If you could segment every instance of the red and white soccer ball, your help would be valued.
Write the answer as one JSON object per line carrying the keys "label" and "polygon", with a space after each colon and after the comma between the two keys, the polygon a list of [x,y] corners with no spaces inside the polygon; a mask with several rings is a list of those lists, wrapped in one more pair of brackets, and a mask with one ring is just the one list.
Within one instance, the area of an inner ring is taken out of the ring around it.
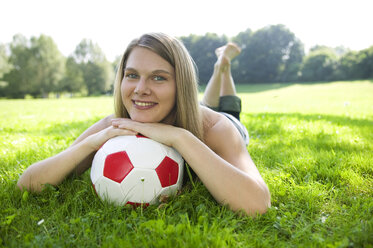
{"label": "red and white soccer ball", "polygon": [[108,140],[97,152],[93,160],[90,174],[92,183],[98,196],[102,199],[113,203],[116,205],[123,205],[127,204],[138,205],[143,204],[147,205],[157,203],[159,196],[175,194],[182,186],[184,160],[176,150],[148,138],[139,136],[119,136]]}

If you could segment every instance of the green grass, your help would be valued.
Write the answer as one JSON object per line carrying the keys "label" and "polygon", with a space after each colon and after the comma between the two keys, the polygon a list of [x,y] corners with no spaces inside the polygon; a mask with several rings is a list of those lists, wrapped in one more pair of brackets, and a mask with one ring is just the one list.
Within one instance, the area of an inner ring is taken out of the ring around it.
{"label": "green grass", "polygon": [[373,81],[356,81],[352,82],[336,82],[324,84],[278,84],[238,86],[243,102],[242,120],[248,128],[251,138],[248,150],[271,191],[272,206],[267,213],[254,219],[237,214],[217,204],[202,184],[186,185],[182,194],[161,206],[151,206],[144,210],[127,207],[114,207],[99,200],[92,189],[88,172],[79,178],[70,178],[57,188],[49,187],[41,194],[23,193],[15,188],[18,177],[26,167],[35,162],[55,154],[66,148],[80,133],[96,121],[112,112],[112,99],[108,97],[52,100],[0,100],[0,246],[13,247],[200,247],[373,247]]}

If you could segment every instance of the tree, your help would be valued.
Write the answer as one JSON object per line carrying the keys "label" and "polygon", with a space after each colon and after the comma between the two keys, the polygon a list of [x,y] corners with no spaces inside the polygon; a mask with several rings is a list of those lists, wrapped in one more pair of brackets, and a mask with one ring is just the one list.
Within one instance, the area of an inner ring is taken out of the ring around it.
{"label": "tree", "polygon": [[238,68],[239,78],[241,82],[264,82],[285,81],[289,79],[295,80],[298,70],[298,65],[302,59],[304,54],[304,49],[302,44],[298,38],[283,25],[276,25],[267,27],[261,29],[252,34],[248,40],[248,44],[242,49],[242,53],[238,58],[239,67]]}
{"label": "tree", "polygon": [[5,45],[1,44],[0,45],[0,97],[6,96],[5,93],[5,89],[8,84],[7,82],[3,81],[2,81],[5,74],[9,72],[12,68],[12,66],[9,62],[9,59],[6,53],[6,49]]}
{"label": "tree", "polygon": [[83,73],[81,69],[73,57],[72,58],[71,56],[67,58],[65,65],[65,73],[63,78],[60,83],[57,91],[60,92],[68,92],[73,93],[82,92],[85,88]]}
{"label": "tree", "polygon": [[307,81],[328,81],[334,79],[334,70],[336,69],[337,61],[337,56],[332,48],[324,47],[318,47],[310,50],[310,52],[305,58],[301,69],[302,77],[301,75],[302,80]]}
{"label": "tree", "polygon": [[20,34],[16,34],[18,35],[14,35],[12,41],[9,46],[10,50],[10,54],[9,61],[12,65],[12,69],[4,75],[3,80],[8,83],[4,90],[4,94],[9,97],[16,98],[23,98],[30,90],[29,80],[34,77],[31,67],[31,61],[30,63],[31,53],[29,47],[29,43],[25,37]]}
{"label": "tree", "polygon": [[76,62],[80,66],[84,81],[89,95],[103,94],[108,92],[112,88],[111,85],[113,84],[114,74],[110,63],[107,61],[105,56],[99,46],[91,41],[84,38],[78,45],[75,50],[73,57]]}
{"label": "tree", "polygon": [[334,79],[339,80],[345,80],[358,79],[360,75],[358,75],[358,71],[359,72],[357,67],[358,63],[358,53],[354,51],[351,51],[341,56],[337,62],[337,66],[336,70],[334,74]]}
{"label": "tree", "polygon": [[63,77],[65,70],[65,60],[64,58],[58,49],[52,38],[41,34],[39,38],[33,37],[31,39],[31,48],[30,48],[32,56],[31,58],[33,70],[35,74],[34,81],[31,82],[33,86],[31,94],[35,96],[40,96],[47,97],[48,93],[57,91],[60,85],[58,85]]}
{"label": "tree", "polygon": [[17,98],[21,98],[28,94],[30,94],[35,97],[40,96],[46,97],[49,93],[55,90],[64,72],[64,59],[51,38],[41,34],[39,38],[34,37],[33,36],[29,42],[24,36],[18,34],[14,36],[10,46],[11,54],[9,58],[10,63],[13,65],[11,70],[4,76],[4,80],[8,82],[6,90],[8,96]]}
{"label": "tree", "polygon": [[5,45],[1,44],[0,45],[0,79],[3,78],[4,74],[8,73],[11,69],[12,67],[10,63],[9,64],[9,59],[6,53],[6,49]]}
{"label": "tree", "polygon": [[365,49],[358,52],[357,57],[358,55],[356,69],[358,77],[364,79],[373,78],[373,46],[372,46],[369,48]]}
{"label": "tree", "polygon": [[228,39],[224,36],[219,36],[216,34],[208,33],[203,36],[191,35],[187,37],[182,37],[180,38],[196,63],[198,69],[199,79],[201,83],[207,83],[211,76],[213,72],[214,65],[216,61],[215,49],[226,44]]}
{"label": "tree", "polygon": [[277,81],[282,82],[294,82],[299,80],[299,75],[301,67],[302,62],[305,55],[304,51],[304,47],[301,41],[295,37],[294,36],[294,41],[289,43],[288,46],[288,50],[284,56],[282,61],[283,63],[281,67],[280,65],[279,73],[277,79]]}
{"label": "tree", "polygon": [[249,28],[242,32],[241,32],[234,37],[233,36],[232,41],[238,45],[243,49],[245,49],[248,44],[249,44],[251,36],[252,36],[252,32],[250,28]]}
{"label": "tree", "polygon": [[241,56],[245,57],[247,50],[246,48],[250,42],[251,37],[253,33],[249,28],[242,32],[241,32],[234,37],[233,36],[232,41],[241,47],[242,51],[241,55],[236,59],[232,61],[231,68],[231,70],[236,82],[241,82],[241,83],[246,81],[245,75],[247,75],[247,68],[245,63],[242,63],[242,58],[240,58]]}

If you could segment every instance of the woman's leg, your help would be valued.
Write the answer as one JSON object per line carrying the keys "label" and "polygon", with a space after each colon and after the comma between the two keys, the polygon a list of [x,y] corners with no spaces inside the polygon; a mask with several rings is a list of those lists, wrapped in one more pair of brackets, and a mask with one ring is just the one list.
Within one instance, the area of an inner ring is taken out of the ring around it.
{"label": "woman's leg", "polygon": [[239,54],[241,50],[238,46],[233,43],[228,43],[227,45],[219,48],[215,51],[218,59],[214,67],[214,72],[207,85],[202,102],[207,106],[214,108],[218,108],[220,99],[220,97],[225,96],[235,96],[236,92],[235,85],[231,73],[231,60]]}

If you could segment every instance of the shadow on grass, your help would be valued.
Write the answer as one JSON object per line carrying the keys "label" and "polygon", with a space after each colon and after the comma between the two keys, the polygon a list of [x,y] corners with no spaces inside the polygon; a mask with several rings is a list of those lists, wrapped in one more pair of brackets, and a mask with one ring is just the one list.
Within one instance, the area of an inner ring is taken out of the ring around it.
{"label": "shadow on grass", "polygon": [[[373,138],[372,121],[363,119],[356,119],[340,116],[291,113],[265,113],[253,114],[243,113],[242,118],[249,131],[251,138],[251,142],[249,149],[255,159],[261,162],[262,169],[272,171],[283,170],[297,175],[294,179],[298,182],[307,181],[312,174],[314,179],[323,183],[330,182],[335,185],[343,185],[346,180],[343,174],[347,171],[351,170],[350,165],[354,165],[354,172],[359,173],[362,179],[364,174],[373,177],[369,163],[373,153],[371,149],[370,142]],[[349,127],[347,131],[336,132],[333,128],[343,130],[344,127]],[[324,131],[323,125],[327,126]]]}
{"label": "shadow on grass", "polygon": [[[353,81],[330,81],[332,82],[327,81],[307,82],[303,82],[285,83],[287,82],[281,83],[264,83],[244,84],[236,84],[236,88],[237,92],[242,93],[253,93],[262,92],[266,91],[279,89],[288,87],[294,85],[298,84],[299,85],[310,85],[325,84],[329,84],[337,82],[354,83],[354,82],[359,83],[363,81],[370,82],[368,83],[373,83],[373,80],[355,80]],[[204,85],[202,88],[201,86],[201,91],[205,89]]]}
{"label": "shadow on grass", "polygon": [[[373,153],[371,142],[373,138],[372,121],[339,116],[292,113],[263,113],[255,114],[243,113],[241,117],[248,129],[251,137],[248,149],[253,160],[269,187],[271,192],[273,206],[280,208],[281,204],[287,203],[286,208],[288,212],[296,212],[307,207],[308,211],[318,215],[328,204],[354,206],[356,197],[367,199],[373,197],[373,172],[371,168]],[[334,130],[343,130],[338,133]],[[354,139],[355,134],[358,139]]]}
{"label": "shadow on grass", "polygon": [[295,84],[296,83],[263,83],[259,84],[237,84],[236,87],[237,92],[242,93],[254,93],[272,90],[288,87]]}
{"label": "shadow on grass", "polygon": [[327,122],[334,125],[341,126],[347,126],[357,128],[359,129],[362,136],[366,136],[368,134],[373,135],[373,129],[370,128],[373,126],[373,121],[366,119],[359,119],[353,118],[346,116],[340,116],[320,114],[312,114],[290,113],[271,113],[265,112],[263,113],[258,113],[252,114],[246,113],[242,113],[241,116],[245,118],[260,117],[264,117],[269,118],[274,120],[287,119],[295,119],[301,121],[313,122],[318,121],[322,121]]}
{"label": "shadow on grass", "polygon": [[[253,93],[260,92],[277,89],[284,88],[292,85],[296,83],[257,83],[255,84],[236,84],[236,89],[238,93]],[[199,88],[199,92],[204,92],[206,88],[206,85],[200,85]]]}

